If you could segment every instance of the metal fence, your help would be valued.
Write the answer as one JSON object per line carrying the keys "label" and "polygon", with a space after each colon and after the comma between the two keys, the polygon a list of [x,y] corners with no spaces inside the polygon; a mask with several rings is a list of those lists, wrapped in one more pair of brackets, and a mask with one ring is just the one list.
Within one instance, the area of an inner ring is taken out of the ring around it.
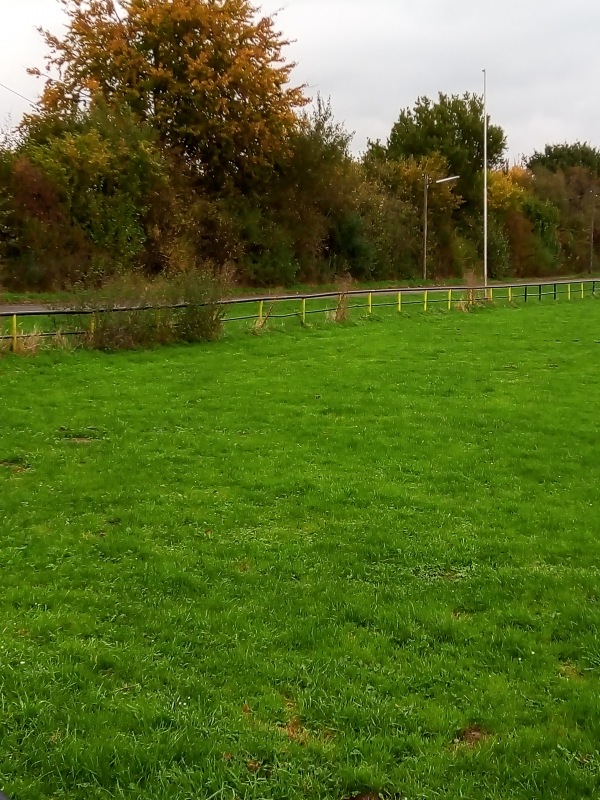
{"label": "metal fence", "polygon": [[[369,317],[378,308],[394,307],[399,313],[410,307],[420,307],[425,312],[436,306],[449,310],[459,306],[463,308],[472,306],[504,302],[511,304],[541,301],[546,297],[571,300],[596,296],[596,286],[600,279],[589,278],[581,280],[567,280],[497,284],[486,288],[481,286],[461,286],[367,289],[273,296],[258,296],[222,299],[219,304],[225,310],[223,319],[224,323],[251,321],[263,326],[268,319],[298,318],[305,325],[308,315],[336,313],[342,304],[345,310],[360,310]],[[32,336],[43,337],[69,336],[82,337],[93,331],[99,315],[153,311],[173,310],[188,308],[189,304],[100,308],[53,308],[48,306],[32,308],[22,307],[0,311],[0,341],[9,341],[13,351],[17,350],[19,339]],[[77,329],[64,330],[22,331],[19,320],[41,318],[55,320],[61,317],[80,320]],[[227,313],[231,309],[234,313],[239,308],[248,308],[248,313],[231,316]],[[2,333],[5,319],[9,320],[9,333]],[[83,327],[85,318],[90,318],[87,327]]]}

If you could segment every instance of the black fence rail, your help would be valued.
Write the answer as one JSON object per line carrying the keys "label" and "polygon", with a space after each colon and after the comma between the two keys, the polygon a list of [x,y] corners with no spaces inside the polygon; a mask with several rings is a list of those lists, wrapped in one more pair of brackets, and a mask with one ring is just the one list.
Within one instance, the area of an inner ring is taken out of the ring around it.
{"label": "black fence rail", "polygon": [[[395,307],[400,314],[407,307],[419,306],[426,312],[435,305],[451,310],[459,306],[463,308],[477,304],[505,302],[511,304],[521,302],[540,301],[549,296],[555,301],[565,298],[569,300],[596,296],[596,288],[600,278],[496,284],[488,287],[480,286],[410,287],[321,292],[317,293],[254,296],[225,298],[219,301],[219,306],[224,310],[223,323],[253,321],[260,327],[269,319],[299,318],[304,324],[309,315],[337,313],[342,305],[346,311],[360,310],[370,316],[376,308]],[[9,341],[13,351],[18,350],[18,340],[33,336],[41,338],[64,337],[83,337],[92,332],[100,315],[154,311],[158,314],[164,311],[190,308],[190,303],[177,304],[101,307],[53,307],[49,306],[0,308],[0,341]],[[78,329],[66,330],[22,331],[19,324],[20,319],[61,318],[90,319],[86,328],[80,321]],[[253,306],[253,312],[229,316],[226,310],[242,309]],[[2,322],[9,319],[9,333],[2,333]],[[322,305],[328,299],[336,302]]]}

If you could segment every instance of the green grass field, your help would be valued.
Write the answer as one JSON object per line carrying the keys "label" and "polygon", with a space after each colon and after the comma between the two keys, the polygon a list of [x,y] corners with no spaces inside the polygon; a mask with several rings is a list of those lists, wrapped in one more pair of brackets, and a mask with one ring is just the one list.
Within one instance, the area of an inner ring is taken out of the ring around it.
{"label": "green grass field", "polygon": [[148,800],[344,800],[356,797],[473,799],[600,797],[600,544],[598,406],[600,399],[600,305],[592,300],[453,314],[414,314],[301,329],[295,319],[259,337],[234,331],[215,344],[111,355],[82,351],[0,359],[0,787],[15,800],[137,798]]}

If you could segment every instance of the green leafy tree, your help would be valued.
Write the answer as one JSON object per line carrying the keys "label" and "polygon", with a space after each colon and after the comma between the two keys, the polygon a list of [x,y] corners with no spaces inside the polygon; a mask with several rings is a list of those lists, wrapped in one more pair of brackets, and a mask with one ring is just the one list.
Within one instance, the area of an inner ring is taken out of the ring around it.
{"label": "green leafy tree", "polygon": [[361,178],[359,168],[350,155],[351,134],[335,119],[330,101],[324,101],[319,95],[313,107],[302,115],[299,127],[293,137],[289,156],[282,165],[277,184],[276,206],[280,217],[292,235],[302,277],[307,280],[330,278],[337,272],[350,270],[355,276],[369,274],[369,258],[358,208],[357,193]]}
{"label": "green leafy tree", "polygon": [[[481,205],[480,195],[481,191],[484,154],[483,117],[483,103],[481,97],[468,93],[463,96],[450,96],[440,92],[437,103],[426,97],[419,98],[413,108],[404,109],[393,127],[386,145],[372,143],[369,149],[371,157],[395,160],[411,158],[423,158],[437,154],[444,158],[450,174],[459,175],[458,193],[464,198],[468,207]],[[489,168],[497,167],[502,163],[506,149],[506,137],[501,127],[489,124],[488,137]]]}
{"label": "green leafy tree", "polygon": [[577,167],[586,169],[591,174],[596,177],[600,177],[600,151],[587,143],[576,142],[571,144],[546,145],[543,152],[535,152],[526,162],[529,169],[534,170],[538,168],[543,168],[555,173],[561,171],[566,171]]}
{"label": "green leafy tree", "polygon": [[291,137],[289,150],[278,159],[269,184],[262,197],[245,198],[239,203],[237,215],[244,222],[242,233],[245,255],[240,267],[253,283],[285,283],[300,278],[305,281],[329,280],[341,272],[349,271],[356,277],[370,275],[370,257],[363,224],[358,208],[358,192],[362,177],[360,167],[350,155],[351,136],[334,117],[330,102],[317,97],[314,107],[302,113],[296,130]]}
{"label": "green leafy tree", "polygon": [[[600,180],[588,167],[578,166],[559,168],[555,171],[543,166],[536,165],[532,168],[535,196],[541,201],[553,207],[556,211],[556,225],[558,237],[565,261],[570,271],[586,271],[590,269],[590,239],[592,220],[600,191]],[[597,242],[594,247],[596,251]]]}
{"label": "green leafy tree", "polygon": [[69,219],[80,227],[96,250],[117,267],[130,267],[143,251],[146,239],[145,220],[154,193],[166,183],[166,165],[154,142],[155,136],[151,128],[139,124],[128,110],[116,111],[101,104],[94,107],[90,113],[77,116],[71,130],[50,138],[43,144],[32,144],[24,148],[24,152],[35,166],[41,170],[57,189],[61,205]]}
{"label": "green leafy tree", "polygon": [[12,283],[36,285],[42,288],[67,285],[75,281],[96,282],[115,272],[129,271],[142,264],[147,243],[147,225],[150,209],[162,194],[169,181],[167,162],[155,144],[156,134],[149,126],[141,124],[128,109],[110,109],[100,102],[88,112],[78,112],[58,125],[33,126],[31,138],[24,127],[21,142],[9,161],[3,159],[3,169],[7,174],[11,227],[10,235],[4,235],[4,251],[12,262]]}
{"label": "green leafy tree", "polygon": [[[363,161],[366,175],[377,195],[388,195],[383,205],[389,207],[390,220],[385,220],[375,207],[370,209],[369,217],[382,234],[376,236],[379,245],[377,251],[380,255],[386,251],[388,267],[383,269],[387,277],[418,277],[422,272],[423,244],[424,177],[428,176],[431,182],[428,198],[429,244],[431,274],[439,277],[453,273],[461,268],[457,262],[453,239],[455,235],[453,216],[464,202],[453,183],[433,184],[437,180],[448,176],[448,165],[444,157],[437,152],[421,158],[409,157],[397,160],[382,160],[371,152]],[[390,211],[396,205],[396,212]]]}

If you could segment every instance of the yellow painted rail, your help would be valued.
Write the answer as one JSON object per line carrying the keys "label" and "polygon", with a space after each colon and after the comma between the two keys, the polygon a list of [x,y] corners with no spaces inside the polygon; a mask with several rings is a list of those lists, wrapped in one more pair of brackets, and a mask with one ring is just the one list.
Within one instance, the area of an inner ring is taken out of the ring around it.
{"label": "yellow painted rail", "polygon": [[[411,287],[357,290],[345,292],[326,292],[313,294],[231,298],[219,301],[224,323],[253,321],[261,326],[272,320],[297,317],[304,325],[310,315],[328,314],[333,318],[339,318],[340,310],[360,312],[370,317],[376,309],[393,306],[399,314],[413,308],[427,312],[433,311],[436,307],[441,311],[450,311],[454,308],[467,309],[472,306],[541,302],[546,297],[571,301],[578,295],[583,299],[596,297],[596,287],[600,282],[600,277],[586,279],[497,284],[493,286]],[[187,308],[187,304],[170,305],[87,309],[66,309],[43,307],[32,309],[27,306],[0,308],[0,342],[8,342],[9,348],[16,352],[19,348],[19,341],[33,335],[40,337],[69,336],[92,336],[98,327],[100,315],[152,311],[157,324],[161,323],[163,311]],[[63,316],[74,328],[63,330],[56,321]],[[41,331],[34,328],[36,321],[46,320]],[[265,316],[265,303],[269,303],[269,311]],[[89,323],[84,325],[84,318],[89,316]]]}

